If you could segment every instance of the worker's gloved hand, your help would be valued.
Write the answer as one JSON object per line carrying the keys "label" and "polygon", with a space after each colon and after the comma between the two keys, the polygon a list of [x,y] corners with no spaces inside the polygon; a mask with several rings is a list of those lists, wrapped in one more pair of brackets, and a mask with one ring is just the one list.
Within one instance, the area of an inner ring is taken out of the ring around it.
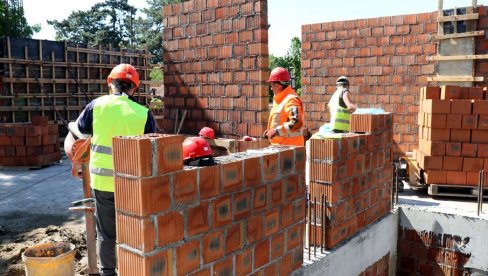
{"label": "worker's gloved hand", "polygon": [[269,129],[265,131],[263,135],[263,137],[270,139],[277,135],[277,133],[276,129]]}

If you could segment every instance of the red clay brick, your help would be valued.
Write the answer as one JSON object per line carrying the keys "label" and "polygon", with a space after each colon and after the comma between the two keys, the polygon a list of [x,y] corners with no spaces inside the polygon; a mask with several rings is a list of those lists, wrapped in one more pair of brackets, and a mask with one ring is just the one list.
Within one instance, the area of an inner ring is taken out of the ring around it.
{"label": "red clay brick", "polygon": [[472,110],[472,101],[470,100],[453,100],[451,103],[451,109],[450,113],[453,114],[471,114]]}
{"label": "red clay brick", "polygon": [[461,156],[466,157],[475,157],[477,156],[477,152],[478,144],[464,143],[462,145],[462,149]]}
{"label": "red clay brick", "polygon": [[129,179],[116,176],[115,179],[115,192],[116,196],[115,205],[115,209],[135,214],[141,216],[145,216],[166,210],[170,205],[170,196],[169,179],[167,176],[163,177],[158,177],[143,179]]}
{"label": "red clay brick", "polygon": [[462,171],[463,167],[463,157],[445,156],[444,157],[444,163],[442,169],[442,170],[449,171]]}
{"label": "red clay brick", "polygon": [[425,182],[427,184],[445,184],[447,175],[446,171],[431,170],[424,172]]}
{"label": "red clay brick", "polygon": [[14,128],[14,136],[20,137],[24,137],[25,135],[25,125],[15,125],[13,126]]}
{"label": "red clay brick", "polygon": [[446,119],[446,128],[453,129],[460,129],[462,126],[463,119],[463,115],[461,114],[447,114]]}
{"label": "red clay brick", "polygon": [[197,169],[189,169],[178,172],[174,174],[173,185],[174,192],[173,195],[173,199],[172,203],[177,206],[191,204],[197,200],[197,194],[196,175]]}
{"label": "red clay brick", "polygon": [[29,137],[25,137],[25,141],[27,146],[39,146],[43,145],[42,142],[42,136],[27,136]]}
{"label": "red clay brick", "polygon": [[194,240],[192,241],[187,241],[181,245],[176,248],[176,266],[178,275],[182,275],[194,271],[200,267],[200,257],[199,240]]}
{"label": "red clay brick", "polygon": [[48,126],[48,118],[47,116],[43,116],[35,115],[36,116],[32,116],[32,124],[36,126]]}
{"label": "red clay brick", "polygon": [[247,224],[247,232],[246,230],[248,244],[251,244],[262,239],[264,236],[264,218],[260,215],[256,215],[249,218]]}
{"label": "red clay brick", "polygon": [[478,125],[478,115],[463,115],[462,124],[462,128],[465,129],[477,129]]}
{"label": "red clay brick", "polygon": [[11,137],[5,136],[0,136],[0,146],[8,146],[12,145]]}
{"label": "red clay brick", "polygon": [[422,87],[423,90],[424,88],[425,98],[422,99],[440,99],[441,90],[440,87]]}
{"label": "red clay brick", "polygon": [[419,161],[420,166],[425,170],[442,170],[443,166],[443,157],[441,156],[427,156],[422,154],[421,158]]}
{"label": "red clay brick", "polygon": [[466,172],[467,177],[466,178],[466,184],[469,185],[478,185],[479,183],[479,172]]}
{"label": "red clay brick", "polygon": [[265,181],[270,181],[274,180],[277,176],[278,170],[278,155],[276,154],[269,154],[271,155],[266,155],[262,157],[262,174]]}
{"label": "red clay brick", "polygon": [[232,257],[227,257],[226,259],[217,263],[213,265],[213,275],[233,275],[235,274],[233,266],[233,261]]}
{"label": "red clay brick", "polygon": [[158,231],[158,247],[164,246],[168,244],[182,240],[184,236],[183,235],[184,231],[183,227],[184,223],[182,214],[178,212],[171,212],[157,217]]}
{"label": "red clay brick", "polygon": [[244,173],[243,171],[245,185],[246,187],[250,187],[258,185],[261,183],[261,171],[260,158],[256,157],[257,158],[248,158],[244,160]]}
{"label": "red clay brick", "polygon": [[484,96],[484,92],[482,87],[470,87],[469,90],[469,99],[478,99],[483,100]]}
{"label": "red clay brick", "polygon": [[463,171],[468,172],[478,172],[483,169],[483,162],[484,162],[483,158],[464,158],[463,167]]}
{"label": "red clay brick", "polygon": [[224,254],[224,234],[223,230],[219,230],[205,235],[203,238],[203,258],[204,264],[206,264],[222,258]]}
{"label": "red clay brick", "polygon": [[305,147],[297,147],[299,148],[295,148],[294,153],[295,151],[295,158],[294,156],[295,164],[295,169],[298,171],[303,170],[305,169],[306,159],[306,151]]}
{"label": "red clay brick", "polygon": [[446,114],[426,114],[427,117],[426,124],[427,127],[436,128],[446,128]]}
{"label": "red clay brick", "polygon": [[[445,128],[429,128],[428,131],[428,140],[432,141],[436,141],[449,142],[450,140],[450,130]],[[454,131],[456,130],[451,130]]]}
{"label": "red clay brick", "polygon": [[229,254],[238,250],[242,249],[245,243],[245,232],[244,230],[245,226],[243,222],[241,222],[230,226],[227,230],[226,239],[226,247],[225,251],[226,255],[230,255]]}
{"label": "red clay brick", "polygon": [[466,172],[456,171],[447,171],[446,174],[446,184],[461,185],[465,185],[466,183]]}
{"label": "red clay brick", "polygon": [[155,142],[157,155],[157,167],[158,165],[157,174],[163,174],[178,171],[183,168],[182,159],[182,148],[183,136],[176,135],[158,134],[147,134],[146,136],[151,138]]}
{"label": "red clay brick", "polygon": [[461,90],[459,86],[446,85],[441,87],[441,99],[462,99],[464,98],[461,92]]}
{"label": "red clay brick", "polygon": [[254,189],[253,198],[253,210],[255,211],[260,210],[267,207],[267,186],[265,185],[266,186],[261,186]]}
{"label": "red clay brick", "polygon": [[285,247],[284,240],[284,233],[278,233],[278,234],[271,238],[271,260],[273,260],[277,258],[282,256],[284,252],[284,245]]}
{"label": "red clay brick", "polygon": [[250,190],[248,191],[237,194],[234,195],[233,206],[234,221],[235,220],[239,220],[243,218],[247,218],[249,215],[251,211],[251,192]]}
{"label": "red clay brick", "polygon": [[279,231],[280,229],[280,213],[279,209],[275,209],[266,213],[265,218],[265,225],[264,232],[265,236],[269,236]]}
{"label": "red clay brick", "polygon": [[477,156],[475,157],[481,157],[485,158],[488,157],[488,144],[478,144],[477,151]]}
{"label": "red clay brick", "polygon": [[236,256],[236,275],[245,275],[249,274],[252,270],[252,249],[247,249],[242,252],[243,253],[238,253]]}
{"label": "red clay brick", "polygon": [[488,113],[488,100],[475,100],[473,103],[473,109],[472,113],[474,114],[478,114],[487,115]]}
{"label": "red clay brick", "polygon": [[[450,140],[452,142],[456,142],[469,143],[471,139],[471,130],[465,129],[451,129]],[[477,130],[473,130],[473,132],[475,131]]]}
{"label": "red clay brick", "polygon": [[152,146],[151,141],[149,138],[142,136],[137,136],[135,137],[113,137],[113,148],[114,171],[117,173],[127,174],[132,176],[145,177],[152,175]]}
{"label": "red clay brick", "polygon": [[265,240],[260,242],[255,246],[254,251],[254,269],[257,269],[263,266],[269,262],[270,258],[270,242],[269,240]]}
{"label": "red clay brick", "polygon": [[488,144],[488,130],[472,130],[471,141],[473,143],[475,143]]}
{"label": "red clay brick", "polygon": [[118,246],[117,245],[118,267],[118,271],[120,275],[139,275],[143,276],[158,275],[174,275],[173,266],[173,261],[174,257],[172,251],[173,250],[168,250],[160,252],[156,254],[143,257]]}
{"label": "red clay brick", "polygon": [[144,253],[150,252],[155,249],[156,245],[156,231],[153,223],[151,219],[147,218],[138,218],[129,216],[119,213],[116,214],[117,232],[117,244],[125,244],[133,248],[140,250]]}
{"label": "red clay brick", "polygon": [[288,229],[287,230],[286,243],[286,247],[288,251],[293,249],[301,245],[302,243],[302,233],[303,235],[302,229],[302,225],[297,225]]}
{"label": "red clay brick", "polygon": [[188,227],[187,232],[189,236],[197,235],[204,232],[208,232],[209,228],[208,213],[208,203],[202,203],[199,205],[188,209],[187,218],[187,223]]}
{"label": "red clay brick", "polygon": [[458,143],[452,142],[454,143],[446,143],[446,155],[449,156],[461,156],[462,150],[462,143]]}
{"label": "red clay brick", "polygon": [[423,103],[423,111],[427,113],[446,114],[450,113],[451,107],[451,102],[448,100],[424,100]]}
{"label": "red clay brick", "polygon": [[295,161],[294,158],[294,154],[295,154],[293,149],[288,149],[290,150],[285,150],[280,152],[279,154],[280,162],[280,175],[284,175],[289,174],[294,172],[294,165]]}
{"label": "red clay brick", "polygon": [[228,192],[235,191],[239,190],[242,186],[242,176],[243,160],[238,160],[240,161],[236,161],[222,164],[222,179],[224,192]]}
{"label": "red clay brick", "polygon": [[488,128],[488,115],[479,115],[478,122],[478,129],[482,129],[487,130]]}
{"label": "red clay brick", "polygon": [[229,196],[223,196],[216,199],[213,203],[213,227],[218,227],[224,225],[226,225],[230,223],[232,219],[232,210],[231,197]]}
{"label": "red clay brick", "polygon": [[202,199],[206,199],[214,197],[218,195],[220,191],[220,171],[221,167],[217,165],[216,166],[202,167],[198,169],[199,178],[200,198]]}

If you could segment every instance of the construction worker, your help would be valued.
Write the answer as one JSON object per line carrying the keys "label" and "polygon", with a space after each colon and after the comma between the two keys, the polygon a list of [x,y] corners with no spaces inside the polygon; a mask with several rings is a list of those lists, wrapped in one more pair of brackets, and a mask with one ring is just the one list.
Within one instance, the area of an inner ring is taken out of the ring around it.
{"label": "construction worker", "polygon": [[303,106],[301,100],[290,85],[290,76],[287,70],[281,67],[277,67],[272,70],[267,82],[269,83],[274,93],[273,106],[270,112],[267,129],[264,133],[264,136],[270,139],[271,144],[278,145],[287,145],[304,146],[303,127],[304,127]]}
{"label": "construction worker", "polygon": [[351,114],[359,107],[352,102],[349,96],[350,93],[349,88],[349,81],[346,76],[342,76],[337,79],[336,84],[336,90],[332,96],[328,104],[329,109],[331,116],[331,127],[333,131],[338,133],[349,132],[350,124],[350,118]]}
{"label": "construction worker", "polygon": [[77,120],[77,126],[81,133],[92,135],[91,143],[90,172],[91,186],[94,192],[96,204],[97,240],[99,251],[99,256],[102,275],[116,275],[116,257],[115,253],[116,235],[114,199],[114,183],[112,153],[112,136],[119,136],[138,135],[146,133],[152,133],[157,131],[157,125],[149,109],[137,103],[132,96],[139,86],[139,76],[135,68],[129,64],[120,64],[113,68],[107,79],[110,94],[96,99],[89,103]]}

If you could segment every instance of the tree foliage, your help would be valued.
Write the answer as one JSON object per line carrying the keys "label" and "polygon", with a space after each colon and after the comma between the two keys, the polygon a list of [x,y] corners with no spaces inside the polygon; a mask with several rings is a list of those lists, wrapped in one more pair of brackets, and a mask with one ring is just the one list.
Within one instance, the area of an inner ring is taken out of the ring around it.
{"label": "tree foliage", "polygon": [[150,62],[155,63],[162,62],[162,38],[163,20],[162,9],[163,5],[179,2],[182,0],[146,0],[148,6],[141,10],[142,16],[136,16],[137,8],[129,5],[127,0],[105,0],[105,2],[96,4],[87,11],[76,11],[72,13],[65,19],[60,21],[54,20],[48,22],[56,31],[56,39],[89,44],[89,45],[110,44],[116,47],[135,49],[146,49],[155,56]]}
{"label": "tree foliage", "polygon": [[[296,91],[300,94],[301,90],[301,40],[297,37],[292,37],[291,44],[288,50],[286,55],[281,57],[270,55],[270,68],[271,70],[277,67],[282,67],[288,70],[295,79],[295,87]],[[270,93],[270,98],[272,101],[272,90]]]}
{"label": "tree foliage", "polygon": [[0,0],[0,37],[7,37],[5,36],[14,37],[31,38],[33,34],[38,32],[42,29],[38,23],[32,26],[28,24],[24,14],[23,6],[19,4],[17,0]]}

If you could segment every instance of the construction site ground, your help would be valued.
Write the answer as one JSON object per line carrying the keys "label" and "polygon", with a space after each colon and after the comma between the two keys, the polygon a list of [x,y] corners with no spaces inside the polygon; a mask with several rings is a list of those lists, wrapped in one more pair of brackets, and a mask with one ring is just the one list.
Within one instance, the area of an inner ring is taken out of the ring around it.
{"label": "construction site ground", "polygon": [[[72,177],[70,164],[64,156],[60,163],[42,169],[22,170],[11,170],[3,168],[0,172],[0,275],[24,275],[24,269],[21,256],[23,251],[30,246],[52,241],[61,242],[68,242],[74,244],[77,250],[76,259],[76,274],[81,275],[86,267],[86,244],[84,236],[84,221],[81,213],[70,213],[68,209],[70,202],[81,199],[83,195],[81,181]],[[421,208],[428,208],[435,211],[476,216],[477,210],[477,203],[475,198],[430,197],[425,191],[413,191],[407,186],[404,191],[399,194],[399,202],[403,205],[414,205]],[[482,216],[488,218],[488,202],[483,205],[484,212]]]}

